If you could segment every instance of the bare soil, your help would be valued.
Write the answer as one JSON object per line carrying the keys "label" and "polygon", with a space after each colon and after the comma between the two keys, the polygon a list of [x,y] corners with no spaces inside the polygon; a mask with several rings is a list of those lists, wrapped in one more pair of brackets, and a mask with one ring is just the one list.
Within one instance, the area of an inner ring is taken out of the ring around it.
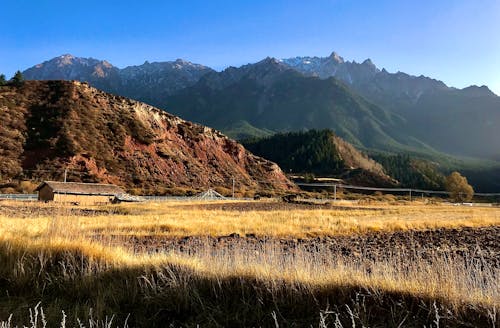
{"label": "bare soil", "polygon": [[75,206],[71,207],[63,207],[55,205],[39,206],[34,206],[35,203],[17,204],[13,205],[3,204],[0,201],[0,216],[24,218],[29,218],[47,216],[58,216],[62,215],[81,216],[109,215],[118,214],[122,214],[118,211],[78,207]]}
{"label": "bare soil", "polygon": [[271,211],[294,210],[316,210],[320,209],[337,210],[347,210],[345,211],[360,209],[365,210],[380,211],[387,210],[383,208],[372,207],[362,207],[334,205],[330,202],[318,199],[317,201],[308,201],[291,203],[272,201],[261,201],[257,202],[253,201],[243,202],[209,203],[201,204],[189,204],[176,206],[176,208],[183,209],[221,210],[222,211],[238,211],[242,212],[255,211]]}
{"label": "bare soil", "polygon": [[422,231],[403,231],[387,233],[374,233],[363,235],[325,237],[310,239],[275,239],[251,235],[241,236],[234,234],[228,236],[210,237],[192,237],[176,238],[156,236],[125,236],[116,237],[115,241],[125,245],[137,252],[146,252],[151,253],[171,251],[194,255],[199,252],[214,251],[235,251],[258,252],[271,249],[282,253],[293,254],[298,251],[304,251],[331,256],[347,258],[353,261],[364,260],[382,261],[390,258],[399,257],[404,258],[409,261],[414,258],[427,259],[431,261],[437,257],[446,257],[453,260],[478,261],[500,269],[500,226],[491,227],[452,229],[442,229]]}

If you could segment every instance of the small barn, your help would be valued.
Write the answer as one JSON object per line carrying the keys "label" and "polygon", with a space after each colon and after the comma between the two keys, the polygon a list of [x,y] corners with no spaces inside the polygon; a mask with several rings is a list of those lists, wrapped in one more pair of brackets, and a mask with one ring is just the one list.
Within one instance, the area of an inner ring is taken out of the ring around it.
{"label": "small barn", "polygon": [[50,201],[66,203],[70,203],[87,204],[87,205],[109,203],[116,197],[114,196],[125,194],[125,192],[122,188],[115,185],[107,184],[87,183],[65,182],[45,181],[37,187],[38,197],[38,201]]}

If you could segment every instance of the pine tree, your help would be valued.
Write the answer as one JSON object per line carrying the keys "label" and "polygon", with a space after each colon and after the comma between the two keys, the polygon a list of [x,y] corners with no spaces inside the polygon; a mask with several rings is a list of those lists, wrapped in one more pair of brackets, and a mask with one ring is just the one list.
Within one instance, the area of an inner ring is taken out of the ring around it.
{"label": "pine tree", "polygon": [[0,74],[0,86],[2,86],[6,84],[6,78],[4,74]]}
{"label": "pine tree", "polygon": [[22,73],[19,71],[17,71],[14,75],[11,80],[11,83],[16,86],[21,86],[24,81],[24,79]]}

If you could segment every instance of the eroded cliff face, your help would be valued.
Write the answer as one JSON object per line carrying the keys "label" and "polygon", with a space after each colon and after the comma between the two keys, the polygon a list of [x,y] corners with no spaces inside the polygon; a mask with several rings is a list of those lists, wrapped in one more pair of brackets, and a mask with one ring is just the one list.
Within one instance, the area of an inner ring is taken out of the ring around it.
{"label": "eroded cliff face", "polygon": [[220,187],[230,188],[234,177],[237,190],[256,191],[285,191],[296,189],[276,164],[253,155],[241,145],[213,129],[186,121],[151,106],[126,98],[105,93],[81,82],[50,81],[26,81],[22,87],[6,86],[0,88],[0,114],[4,124],[0,128],[0,138],[5,141],[0,146],[0,157],[10,165],[2,171],[2,180],[25,176],[38,179],[59,179],[66,168],[71,181],[95,181],[113,183],[132,189],[139,189],[143,192],[154,192],[166,188],[179,187],[197,189]]}

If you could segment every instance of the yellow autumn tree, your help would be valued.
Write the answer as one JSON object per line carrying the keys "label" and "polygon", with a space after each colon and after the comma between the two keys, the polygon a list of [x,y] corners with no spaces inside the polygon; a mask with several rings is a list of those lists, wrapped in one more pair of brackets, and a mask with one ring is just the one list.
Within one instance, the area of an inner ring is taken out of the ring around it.
{"label": "yellow autumn tree", "polygon": [[456,202],[461,202],[470,201],[474,195],[474,191],[472,186],[468,183],[467,178],[462,176],[459,172],[452,172],[446,179],[445,183],[446,189],[450,194],[450,198]]}

